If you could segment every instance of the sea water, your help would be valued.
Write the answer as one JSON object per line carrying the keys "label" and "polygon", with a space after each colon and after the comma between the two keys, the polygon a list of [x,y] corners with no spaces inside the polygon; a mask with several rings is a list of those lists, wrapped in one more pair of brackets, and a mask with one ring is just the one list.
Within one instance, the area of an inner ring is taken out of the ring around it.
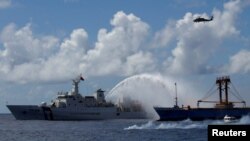
{"label": "sea water", "polygon": [[[128,120],[111,120],[89,121],[55,121],[33,120],[17,120],[10,114],[0,114],[0,141],[183,141],[181,140],[190,141],[207,141],[207,125],[212,124],[226,124],[221,120],[192,121],[191,120],[177,121],[168,121],[162,122],[150,120],[136,120],[132,119]],[[250,117],[246,116],[239,120],[237,124],[250,124]]]}

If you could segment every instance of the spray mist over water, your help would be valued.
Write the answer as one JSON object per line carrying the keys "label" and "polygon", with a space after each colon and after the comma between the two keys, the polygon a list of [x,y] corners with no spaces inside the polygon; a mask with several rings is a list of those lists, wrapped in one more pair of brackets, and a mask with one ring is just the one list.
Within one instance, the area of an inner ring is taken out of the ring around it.
{"label": "spray mist over water", "polygon": [[177,121],[162,122],[150,121],[144,124],[140,125],[133,125],[123,129],[126,130],[133,130],[150,129],[207,129],[207,126],[212,124],[213,125],[220,124],[218,125],[227,124],[238,124],[236,125],[243,124],[250,124],[250,116],[243,116],[242,118],[237,121],[233,123],[226,123],[222,120],[212,120],[196,121],[192,121],[188,119],[186,120],[175,122]]}
{"label": "spray mist over water", "polygon": [[197,86],[193,84],[193,81],[186,81],[184,77],[179,78],[171,76],[163,76],[159,74],[139,74],[141,75],[136,75],[125,79],[119,83],[107,94],[106,99],[116,104],[120,103],[131,105],[128,101],[130,100],[135,101],[135,100],[139,102],[148,114],[150,118],[158,119],[159,117],[153,108],[155,106],[169,107],[173,107],[175,103],[175,93],[176,95],[175,87],[175,83],[181,82],[177,89],[178,93],[178,106],[185,106],[189,105],[194,108],[198,99],[203,95],[200,90]]}
{"label": "spray mist over water", "polygon": [[124,104],[130,100],[137,101],[141,104],[143,108],[149,115],[149,116],[154,118],[158,118],[158,116],[152,107],[157,106],[163,106],[172,107],[174,103],[174,98],[171,93],[173,93],[173,88],[168,87],[167,83],[163,78],[163,77],[159,75],[155,75],[143,74],[141,75],[137,75],[127,78],[119,83],[111,90],[107,96],[107,99],[111,101],[116,104],[120,102]]}

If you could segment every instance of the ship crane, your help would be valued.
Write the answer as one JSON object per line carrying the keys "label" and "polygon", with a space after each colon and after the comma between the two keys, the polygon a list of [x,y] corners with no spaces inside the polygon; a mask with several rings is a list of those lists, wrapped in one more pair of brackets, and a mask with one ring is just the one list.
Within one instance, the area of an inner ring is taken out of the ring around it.
{"label": "ship crane", "polygon": [[[229,85],[231,82],[230,78],[228,77],[230,76],[226,76],[222,77],[218,77],[216,81],[216,85],[218,86],[219,94],[219,101],[215,101],[203,100],[209,97],[210,96],[212,95],[208,95],[207,97],[197,101],[197,106],[198,108],[201,102],[210,103],[216,103],[215,106],[217,108],[232,108],[234,107],[234,103],[242,103],[244,108],[245,106],[246,108],[246,102],[241,98],[236,90],[235,91],[237,92],[238,96],[235,95],[235,97],[239,97],[237,98],[242,100],[240,101],[229,101],[228,95],[229,89],[230,88]],[[232,87],[235,89],[234,86]],[[224,95],[224,100],[223,98]]]}

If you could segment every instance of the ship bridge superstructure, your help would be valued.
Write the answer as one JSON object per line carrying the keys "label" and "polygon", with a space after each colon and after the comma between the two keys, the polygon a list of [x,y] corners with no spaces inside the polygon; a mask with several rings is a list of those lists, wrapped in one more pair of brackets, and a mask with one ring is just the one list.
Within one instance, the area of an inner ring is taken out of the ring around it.
{"label": "ship bridge superstructure", "polygon": [[81,81],[81,80],[85,80],[80,77],[72,80],[72,90],[69,92],[58,92],[57,98],[54,100],[52,100],[52,102],[51,107],[62,108],[75,107],[79,108],[84,107],[99,107],[103,106],[106,107],[110,107],[114,106],[112,103],[106,102],[104,92],[106,92],[101,89],[99,89],[92,95],[94,96],[82,96],[79,92],[79,86],[78,86]]}

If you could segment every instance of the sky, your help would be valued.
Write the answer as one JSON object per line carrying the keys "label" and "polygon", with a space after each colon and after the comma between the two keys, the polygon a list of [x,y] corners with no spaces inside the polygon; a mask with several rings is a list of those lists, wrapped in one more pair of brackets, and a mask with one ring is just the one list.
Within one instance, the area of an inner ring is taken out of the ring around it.
{"label": "sky", "polygon": [[[0,113],[9,113],[6,104],[39,104],[43,101],[50,102],[61,91],[69,91],[71,87],[71,80],[81,73],[85,79],[80,85],[80,92],[84,95],[90,95],[99,88],[106,90],[106,95],[129,95],[133,98],[143,101],[151,106],[158,105],[173,105],[174,83],[178,83],[178,92],[180,104],[196,105],[196,101],[204,96],[215,83],[216,78],[222,76],[230,76],[233,86],[250,107],[249,85],[250,81],[250,26],[249,8],[250,4],[249,0],[188,0],[172,0],[168,1],[162,0],[155,1],[151,0],[136,1],[132,0],[111,0],[107,1],[93,0],[45,0],[41,1],[37,0],[30,1],[26,0],[0,0],[0,105]],[[192,20],[200,16],[207,18],[214,17],[213,21],[204,23],[194,23]]]}

